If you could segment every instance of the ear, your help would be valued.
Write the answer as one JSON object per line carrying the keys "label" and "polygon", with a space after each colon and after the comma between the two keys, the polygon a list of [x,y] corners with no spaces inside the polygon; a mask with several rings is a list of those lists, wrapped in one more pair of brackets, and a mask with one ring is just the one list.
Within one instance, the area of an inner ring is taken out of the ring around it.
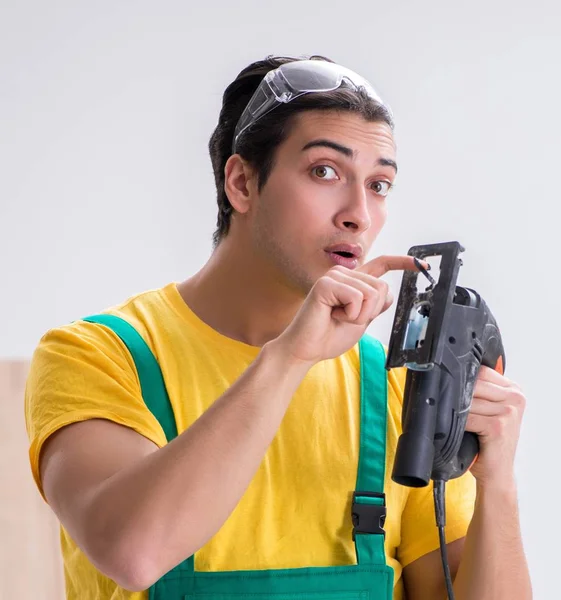
{"label": "ear", "polygon": [[247,212],[251,205],[251,200],[257,189],[256,175],[254,169],[238,154],[234,154],[227,161],[224,172],[225,178],[224,188],[227,196],[234,210],[242,214]]}

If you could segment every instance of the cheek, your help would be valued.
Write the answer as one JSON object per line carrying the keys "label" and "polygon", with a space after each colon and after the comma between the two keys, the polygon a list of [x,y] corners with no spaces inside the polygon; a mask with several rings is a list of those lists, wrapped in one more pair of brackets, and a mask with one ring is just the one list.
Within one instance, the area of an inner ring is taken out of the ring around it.
{"label": "cheek", "polygon": [[371,235],[374,237],[378,235],[380,231],[384,226],[387,220],[388,214],[388,209],[386,201],[373,202],[373,207],[371,211]]}
{"label": "cheek", "polygon": [[375,204],[375,208],[371,212],[371,225],[367,233],[367,243],[369,246],[375,242],[386,223],[388,214],[387,206],[385,202],[380,202]]}
{"label": "cheek", "polygon": [[376,220],[381,222],[382,226],[387,220],[388,214],[388,210],[387,199],[386,201],[380,202],[380,206],[378,207],[377,207],[375,216]]}
{"label": "cheek", "polygon": [[263,206],[267,206],[267,211],[271,219],[275,219],[285,224],[288,228],[298,231],[308,231],[314,228],[314,224],[329,220],[330,192],[327,188],[322,189],[304,177],[289,176],[285,178],[278,176],[270,180],[270,185],[262,198]]}
{"label": "cheek", "polygon": [[297,205],[297,209],[300,216],[312,223],[321,223],[330,222],[340,206],[344,198],[346,192],[341,185],[325,185],[319,184],[310,178],[303,177],[292,183],[289,189],[292,196],[291,198]]}

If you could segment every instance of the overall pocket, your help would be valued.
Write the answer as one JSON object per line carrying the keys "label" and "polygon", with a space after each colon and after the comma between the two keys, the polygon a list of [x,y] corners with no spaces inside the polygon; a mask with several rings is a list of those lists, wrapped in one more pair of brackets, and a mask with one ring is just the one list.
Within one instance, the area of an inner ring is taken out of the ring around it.
{"label": "overall pocket", "polygon": [[242,592],[238,593],[197,593],[184,596],[184,600],[256,600],[265,598],[268,600],[370,600],[370,593],[367,591],[352,591],[326,592],[300,592],[278,593],[254,593],[250,592],[246,593]]}
{"label": "overall pocket", "polygon": [[184,572],[178,571],[169,574],[160,580],[150,589],[149,600],[393,600],[393,568],[384,565],[357,566],[313,567],[294,569],[258,571],[216,572]]}

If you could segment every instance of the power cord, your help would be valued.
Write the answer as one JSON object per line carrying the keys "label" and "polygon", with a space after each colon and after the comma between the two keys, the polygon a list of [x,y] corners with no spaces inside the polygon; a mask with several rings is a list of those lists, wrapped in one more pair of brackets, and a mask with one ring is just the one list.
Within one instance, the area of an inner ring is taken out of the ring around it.
{"label": "power cord", "polygon": [[439,534],[441,555],[445,578],[448,597],[449,600],[455,600],[452,579],[448,562],[447,548],[446,544],[445,535],[446,516],[445,507],[445,482],[441,479],[434,482],[433,490],[435,509],[436,522],[439,530]]}

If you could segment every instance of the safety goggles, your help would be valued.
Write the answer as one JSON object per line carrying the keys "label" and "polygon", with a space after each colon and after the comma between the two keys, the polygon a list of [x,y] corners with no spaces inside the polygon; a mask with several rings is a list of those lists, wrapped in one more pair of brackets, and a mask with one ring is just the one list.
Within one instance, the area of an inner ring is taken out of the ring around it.
{"label": "safety goggles", "polygon": [[237,141],[245,130],[262,117],[279,105],[288,103],[298,97],[308,93],[318,93],[332,91],[339,88],[344,82],[357,92],[360,87],[378,103],[384,105],[387,110],[391,112],[368,81],[356,73],[335,63],[319,60],[295,60],[268,72],[253,95],[241,116],[235,128],[232,150],[235,154]]}

